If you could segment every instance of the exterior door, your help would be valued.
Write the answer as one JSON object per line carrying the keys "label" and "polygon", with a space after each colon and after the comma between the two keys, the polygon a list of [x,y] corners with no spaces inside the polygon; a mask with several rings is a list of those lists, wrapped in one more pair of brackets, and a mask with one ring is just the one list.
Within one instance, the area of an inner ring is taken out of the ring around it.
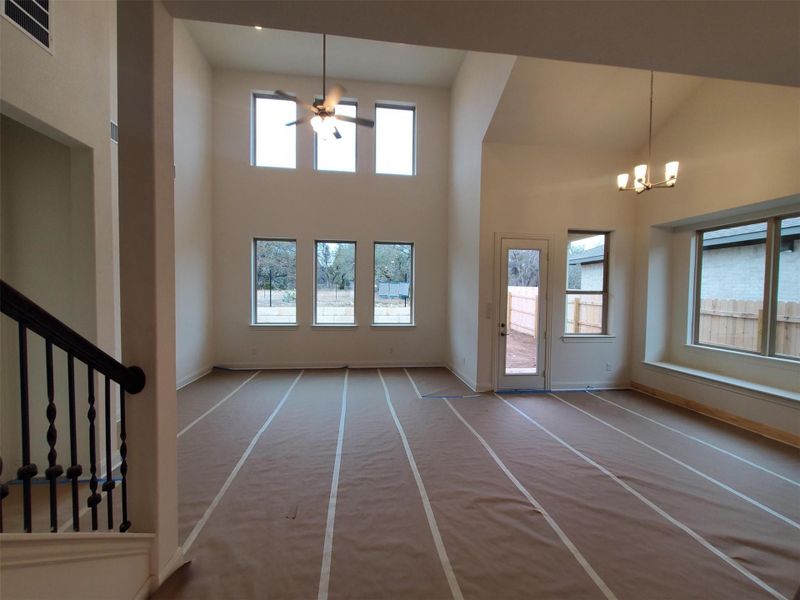
{"label": "exterior door", "polygon": [[500,243],[499,271],[500,275],[499,311],[497,354],[497,389],[516,390],[545,389],[546,292],[547,270],[547,241],[509,238],[501,238]]}

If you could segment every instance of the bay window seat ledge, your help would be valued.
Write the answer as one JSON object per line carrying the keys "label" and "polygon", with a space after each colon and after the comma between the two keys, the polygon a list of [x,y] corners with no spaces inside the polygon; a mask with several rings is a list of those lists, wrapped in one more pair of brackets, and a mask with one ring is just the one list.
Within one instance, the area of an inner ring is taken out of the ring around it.
{"label": "bay window seat ledge", "polygon": [[759,395],[797,403],[796,407],[800,409],[800,392],[753,382],[708,371],[697,369],[674,363],[659,361],[646,361],[642,361],[645,366],[667,371],[676,374],[700,379],[726,387],[733,388],[737,391],[745,391]]}

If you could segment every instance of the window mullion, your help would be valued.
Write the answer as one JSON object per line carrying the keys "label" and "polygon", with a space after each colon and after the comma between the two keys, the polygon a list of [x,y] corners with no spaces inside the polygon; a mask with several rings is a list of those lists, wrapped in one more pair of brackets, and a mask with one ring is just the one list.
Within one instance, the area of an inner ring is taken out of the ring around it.
{"label": "window mullion", "polygon": [[777,307],[778,267],[780,236],[779,218],[774,217],[768,220],[765,253],[765,272],[764,307],[762,315],[761,348],[762,353],[769,356],[774,355],[775,351],[775,339],[776,325],[775,318]]}

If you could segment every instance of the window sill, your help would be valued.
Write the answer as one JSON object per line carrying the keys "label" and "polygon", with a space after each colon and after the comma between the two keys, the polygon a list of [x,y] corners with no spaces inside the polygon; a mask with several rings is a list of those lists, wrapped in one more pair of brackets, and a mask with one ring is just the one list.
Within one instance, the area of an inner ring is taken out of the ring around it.
{"label": "window sill", "polygon": [[413,323],[373,323],[369,326],[372,328],[381,329],[396,329],[394,328],[404,329],[415,328],[417,324]]}
{"label": "window sill", "polygon": [[795,405],[800,402],[800,393],[780,388],[773,387],[715,373],[672,363],[657,361],[642,361],[645,366],[667,371],[679,376],[686,376],[703,380],[737,390],[750,392],[751,396],[753,392],[763,395],[790,402]]}
{"label": "window sill", "polygon": [[251,328],[258,329],[281,330],[295,330],[299,328],[299,324],[295,323],[294,324],[286,323],[283,324],[279,323],[272,324],[268,323],[250,323],[249,326]]}
{"label": "window sill", "polygon": [[573,343],[578,342],[605,343],[609,343],[615,341],[617,337],[613,335],[595,334],[565,334],[561,336],[563,342]]}
{"label": "window sill", "polygon": [[337,323],[325,324],[315,323],[310,326],[314,329],[326,330],[347,329],[354,329],[358,328],[358,324],[335,324]]}

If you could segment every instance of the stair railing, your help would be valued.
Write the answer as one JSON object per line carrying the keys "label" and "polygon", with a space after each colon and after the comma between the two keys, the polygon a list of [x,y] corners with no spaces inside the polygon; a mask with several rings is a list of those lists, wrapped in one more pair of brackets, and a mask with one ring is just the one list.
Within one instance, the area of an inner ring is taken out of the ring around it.
{"label": "stair railing", "polygon": [[[122,515],[118,531],[125,532],[132,526],[128,516],[127,481],[127,439],[125,415],[126,394],[136,394],[145,387],[145,373],[137,366],[126,367],[63,323],[5,282],[0,281],[0,310],[18,323],[19,373],[21,428],[21,465],[16,473],[23,489],[23,529],[32,533],[32,481],[40,470],[31,460],[31,440],[28,359],[28,331],[44,338],[47,399],[45,409],[47,421],[46,439],[49,449],[44,476],[49,485],[50,532],[58,532],[57,483],[62,474],[71,484],[72,530],[80,531],[79,480],[84,471],[78,456],[77,407],[75,388],[75,362],[80,361],[86,368],[88,418],[90,493],[86,501],[91,513],[91,529],[98,530],[98,507],[103,498],[97,487],[106,494],[108,529],[114,529],[113,491],[116,487],[112,465],[111,382],[119,386],[119,410],[120,414],[119,443]],[[53,345],[66,352],[67,386],[67,405],[69,413],[70,465],[65,471],[58,461],[56,446],[58,435],[56,424],[57,409],[54,375]],[[98,480],[95,379],[98,374],[103,382],[106,479],[100,484]],[[9,485],[0,482],[0,532],[3,531],[3,501],[9,494]],[[0,477],[3,462],[0,457]]]}

